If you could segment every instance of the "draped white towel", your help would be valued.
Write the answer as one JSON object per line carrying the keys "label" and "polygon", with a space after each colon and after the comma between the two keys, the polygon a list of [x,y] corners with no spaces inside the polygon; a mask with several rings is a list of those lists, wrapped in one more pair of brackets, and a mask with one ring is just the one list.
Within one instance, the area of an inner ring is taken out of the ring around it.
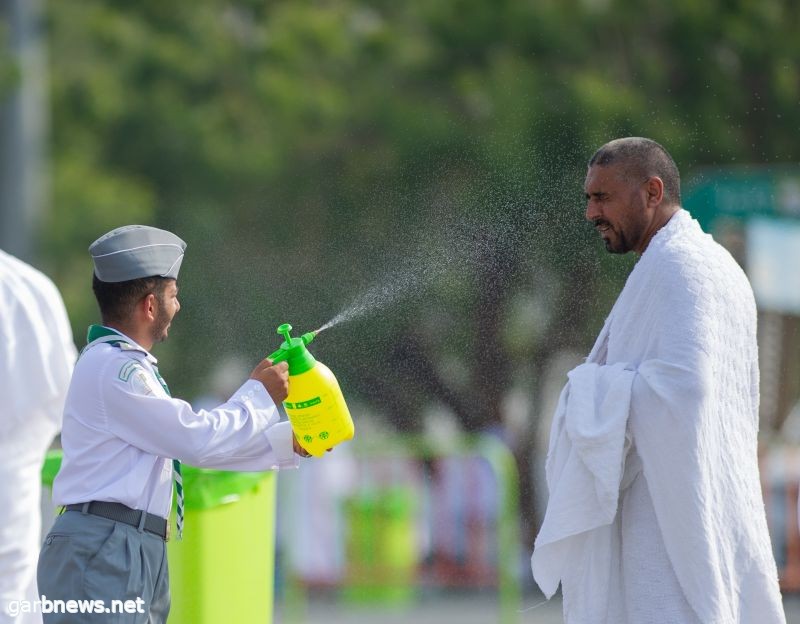
{"label": "draped white towel", "polygon": [[570,372],[554,418],[546,467],[550,499],[532,558],[533,577],[549,598],[561,582],[567,624],[626,624],[608,610],[624,591],[625,581],[620,572],[621,536],[618,510],[625,458],[632,443],[646,479],[661,539],[685,600],[703,624],[781,624],[785,622],[760,488],[757,458],[758,400],[758,367],[755,305],[748,281],[734,260],[684,211],[679,211],[655,236],[630,275],[586,363]]}

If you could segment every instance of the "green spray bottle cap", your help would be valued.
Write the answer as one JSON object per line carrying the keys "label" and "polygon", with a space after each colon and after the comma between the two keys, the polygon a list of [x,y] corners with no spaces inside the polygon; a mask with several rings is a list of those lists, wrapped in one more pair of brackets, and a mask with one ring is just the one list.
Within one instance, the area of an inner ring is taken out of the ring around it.
{"label": "green spray bottle cap", "polygon": [[300,337],[291,337],[290,333],[292,329],[291,325],[287,323],[280,325],[277,329],[277,333],[283,336],[284,340],[279,349],[267,357],[275,364],[284,361],[288,362],[290,375],[299,375],[309,370],[315,366],[316,362],[312,354],[308,351],[306,347],[316,336],[316,332],[311,332],[304,334]]}

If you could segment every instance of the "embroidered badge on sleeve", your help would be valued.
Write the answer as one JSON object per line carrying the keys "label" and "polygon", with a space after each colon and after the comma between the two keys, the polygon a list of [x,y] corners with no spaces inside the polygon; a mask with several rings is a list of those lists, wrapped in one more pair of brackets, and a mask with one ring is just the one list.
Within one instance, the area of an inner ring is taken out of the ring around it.
{"label": "embroidered badge on sleeve", "polygon": [[130,360],[121,366],[118,376],[120,380],[129,384],[134,392],[140,395],[151,396],[160,394],[160,387],[158,383],[148,371],[136,360]]}

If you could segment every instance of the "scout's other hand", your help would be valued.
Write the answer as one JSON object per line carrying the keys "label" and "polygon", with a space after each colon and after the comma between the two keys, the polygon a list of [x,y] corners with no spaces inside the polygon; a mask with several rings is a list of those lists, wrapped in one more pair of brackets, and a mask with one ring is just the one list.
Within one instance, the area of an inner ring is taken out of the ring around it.
{"label": "scout's other hand", "polygon": [[[293,431],[293,448],[295,453],[302,457],[306,458],[311,456],[299,443]],[[325,451],[329,452],[333,449],[330,448]]]}
{"label": "scout's other hand", "polygon": [[272,360],[265,359],[258,364],[251,374],[250,378],[261,382],[276,405],[282,403],[288,395],[289,387],[289,383],[288,364],[284,361],[272,366]]}
{"label": "scout's other hand", "polygon": [[293,432],[293,449],[296,454],[300,456],[305,458],[310,457],[310,453],[307,452],[299,443],[296,437]]}

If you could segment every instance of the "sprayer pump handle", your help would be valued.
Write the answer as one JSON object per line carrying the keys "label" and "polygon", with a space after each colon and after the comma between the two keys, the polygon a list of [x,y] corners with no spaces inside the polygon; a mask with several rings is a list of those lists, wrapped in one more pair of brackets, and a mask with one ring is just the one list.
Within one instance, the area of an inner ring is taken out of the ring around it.
{"label": "sprayer pump handle", "polygon": [[287,323],[284,323],[277,328],[277,333],[285,338],[286,342],[289,343],[291,339],[290,333],[292,329],[291,325]]}

